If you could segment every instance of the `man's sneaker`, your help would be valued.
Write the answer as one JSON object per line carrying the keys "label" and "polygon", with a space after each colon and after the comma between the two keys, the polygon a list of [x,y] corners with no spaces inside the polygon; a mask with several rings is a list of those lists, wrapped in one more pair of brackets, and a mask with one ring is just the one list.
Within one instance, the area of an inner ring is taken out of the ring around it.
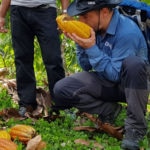
{"label": "man's sneaker", "polygon": [[27,106],[28,107],[21,106],[19,109],[18,114],[19,112],[20,116],[25,117],[26,115],[24,114],[28,113],[32,113],[36,108],[37,107]]}
{"label": "man's sneaker", "polygon": [[121,144],[122,149],[127,150],[139,150],[140,149],[139,144],[140,140],[142,140],[143,136],[138,130],[134,129],[129,129],[125,132],[125,136],[122,141],[122,146]]}
{"label": "man's sneaker", "polygon": [[19,116],[25,117],[25,114],[27,111],[26,107],[20,107],[18,113],[21,115]]}
{"label": "man's sneaker", "polygon": [[122,105],[121,104],[117,104],[115,110],[114,108],[114,112],[107,116],[99,116],[100,120],[104,123],[108,123],[113,124],[114,121],[117,117],[121,111],[122,109]]}

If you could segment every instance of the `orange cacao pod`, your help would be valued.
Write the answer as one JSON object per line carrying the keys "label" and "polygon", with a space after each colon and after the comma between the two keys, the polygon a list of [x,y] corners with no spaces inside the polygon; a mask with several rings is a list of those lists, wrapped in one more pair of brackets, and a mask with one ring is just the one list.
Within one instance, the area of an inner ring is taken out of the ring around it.
{"label": "orange cacao pod", "polygon": [[17,150],[17,145],[13,142],[9,140],[0,138],[0,150]]}
{"label": "orange cacao pod", "polygon": [[80,37],[83,38],[88,38],[90,37],[91,27],[84,23],[80,21],[73,19],[66,14],[61,15],[57,16],[56,20],[59,28],[60,30],[70,33],[74,33]]}
{"label": "orange cacao pod", "polygon": [[0,130],[0,138],[4,139],[11,140],[11,137],[9,133],[5,130]]}
{"label": "orange cacao pod", "polygon": [[10,131],[11,138],[14,140],[14,139],[18,139],[20,141],[24,143],[26,143],[35,136],[36,132],[34,128],[28,125],[24,125],[18,124],[20,125],[16,125],[11,128]]}

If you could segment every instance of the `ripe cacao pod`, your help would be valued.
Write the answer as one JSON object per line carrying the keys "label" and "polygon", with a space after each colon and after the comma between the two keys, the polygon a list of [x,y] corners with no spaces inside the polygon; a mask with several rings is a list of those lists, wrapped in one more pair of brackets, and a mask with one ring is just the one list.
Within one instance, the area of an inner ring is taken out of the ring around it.
{"label": "ripe cacao pod", "polygon": [[80,37],[83,38],[89,38],[90,36],[91,31],[91,27],[84,23],[80,21],[73,19],[69,16],[67,14],[64,14],[57,16],[56,20],[59,28],[60,30],[70,33],[74,33]]}
{"label": "ripe cacao pod", "polygon": [[28,125],[23,125],[19,124],[14,126],[10,129],[10,134],[12,139],[15,140],[13,139],[18,139],[20,141],[24,143],[26,143],[36,135],[36,132],[34,128]]}
{"label": "ripe cacao pod", "polygon": [[11,137],[9,133],[5,130],[0,130],[0,138],[4,139],[11,140]]}
{"label": "ripe cacao pod", "polygon": [[13,142],[9,140],[0,138],[0,150],[17,150],[17,145]]}

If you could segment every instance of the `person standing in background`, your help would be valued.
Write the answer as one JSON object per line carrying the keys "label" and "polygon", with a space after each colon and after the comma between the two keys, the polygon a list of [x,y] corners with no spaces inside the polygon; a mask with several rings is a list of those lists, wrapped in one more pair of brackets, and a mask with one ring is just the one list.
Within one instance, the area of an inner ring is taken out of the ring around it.
{"label": "person standing in background", "polygon": [[[5,17],[8,10],[10,8],[11,31],[12,37],[12,41],[15,57],[16,74],[17,90],[20,101],[19,102],[19,114],[23,117],[28,110],[28,108],[32,108],[32,110],[36,109],[37,105],[36,98],[36,83],[35,74],[33,66],[34,56],[34,39],[36,35],[41,49],[42,57],[46,71],[48,80],[50,93],[53,99],[53,88],[56,82],[61,79],[65,77],[64,69],[62,63],[60,43],[59,37],[59,33],[57,29],[56,16],[57,18],[56,0],[2,0],[0,8],[0,32],[7,32],[7,29],[5,29]],[[62,9],[62,13],[65,13],[69,3],[69,0],[61,0]]]}

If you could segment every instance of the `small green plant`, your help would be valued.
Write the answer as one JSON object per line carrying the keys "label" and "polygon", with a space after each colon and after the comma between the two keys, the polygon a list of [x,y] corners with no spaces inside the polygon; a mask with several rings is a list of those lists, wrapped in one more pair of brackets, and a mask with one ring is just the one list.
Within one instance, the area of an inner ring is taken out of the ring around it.
{"label": "small green plant", "polygon": [[10,94],[9,96],[7,90],[2,88],[0,85],[0,102],[1,106],[0,104],[0,110],[3,110],[4,108],[17,107],[18,107],[18,105],[12,101]]}

